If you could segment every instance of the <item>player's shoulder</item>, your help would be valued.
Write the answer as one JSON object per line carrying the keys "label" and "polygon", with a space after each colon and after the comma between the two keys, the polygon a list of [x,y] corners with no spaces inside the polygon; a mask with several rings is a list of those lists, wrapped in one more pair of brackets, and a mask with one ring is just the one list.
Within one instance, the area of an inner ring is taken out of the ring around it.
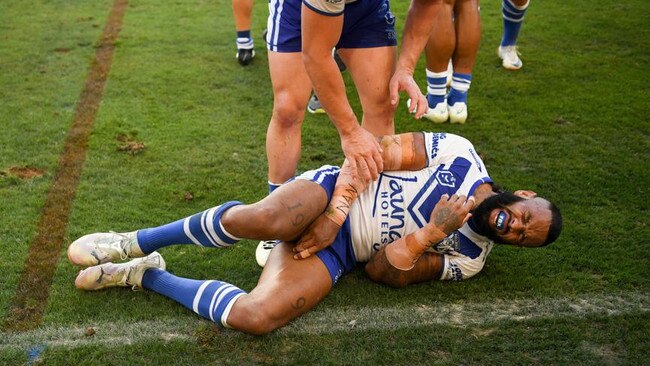
{"label": "player's shoulder", "polygon": [[434,158],[443,149],[448,154],[462,154],[467,151],[474,150],[473,144],[467,139],[459,135],[442,132],[423,132],[425,137],[425,142],[430,158]]}

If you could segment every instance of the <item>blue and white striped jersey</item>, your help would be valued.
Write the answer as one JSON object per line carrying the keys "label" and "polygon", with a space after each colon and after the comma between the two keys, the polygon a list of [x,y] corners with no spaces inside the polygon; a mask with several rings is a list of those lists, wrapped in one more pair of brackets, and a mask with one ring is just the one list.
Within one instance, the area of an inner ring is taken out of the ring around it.
{"label": "blue and white striped jersey", "polygon": [[[444,133],[425,133],[425,141],[428,160],[427,167],[418,171],[403,171],[385,172],[362,193],[352,207],[350,212],[351,236],[354,252],[358,262],[366,262],[382,247],[421,228],[428,222],[432,210],[443,194],[471,196],[480,184],[492,182],[482,161],[469,141],[461,136]],[[439,279],[448,280],[459,280],[470,277],[480,271],[493,244],[489,239],[476,233],[467,224],[430,249],[443,255],[444,262]]]}

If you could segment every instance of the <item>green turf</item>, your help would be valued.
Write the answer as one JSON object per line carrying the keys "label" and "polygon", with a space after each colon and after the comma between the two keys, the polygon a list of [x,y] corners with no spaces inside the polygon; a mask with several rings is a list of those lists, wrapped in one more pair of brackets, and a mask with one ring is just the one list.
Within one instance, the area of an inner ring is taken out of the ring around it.
{"label": "green turf", "polygon": [[[482,155],[493,179],[511,189],[530,188],[555,201],[563,210],[566,229],[557,243],[544,249],[494,248],[482,273],[463,283],[429,283],[398,290],[371,283],[360,270],[342,279],[327,299],[313,311],[316,316],[328,310],[403,307],[425,304],[434,308],[477,303],[627,293],[648,293],[649,263],[646,192],[649,180],[648,74],[650,41],[649,4],[641,0],[615,4],[601,0],[590,2],[532,2],[519,41],[525,68],[515,73],[503,70],[495,53],[501,33],[500,1],[482,2],[483,35],[469,98],[470,117],[466,125],[437,125],[411,119],[402,105],[396,115],[397,132],[429,130],[457,133],[470,139]],[[229,2],[131,0],[125,16],[68,227],[68,238],[103,230],[123,231],[169,222],[231,199],[251,202],[264,196],[267,190],[264,139],[272,102],[266,55],[261,38],[267,15],[266,2],[256,3],[253,30],[258,56],[250,67],[241,68],[234,58],[234,28]],[[445,324],[405,328],[398,325],[381,329],[315,334],[279,332],[263,338],[216,330],[203,320],[194,326],[195,316],[177,304],[152,293],[115,290],[89,294],[76,291],[71,284],[77,270],[68,264],[62,251],[43,326],[84,327],[100,323],[172,319],[191,324],[190,340],[151,340],[121,346],[60,344],[48,346],[39,358],[47,364],[409,364],[641,364],[647,361],[649,323],[646,302],[639,311],[620,315],[592,314],[582,317],[548,317],[519,321],[498,321],[463,327]],[[24,181],[6,174],[0,175],[0,315],[4,317],[18,279],[94,50],[112,3],[77,1],[2,2],[0,13],[0,172],[15,166],[32,166],[46,171],[44,177]],[[163,251],[170,271],[186,277],[223,279],[250,291],[260,272],[254,260],[255,242],[245,241],[229,250],[204,250],[192,246],[168,248]],[[305,116],[301,170],[341,161],[337,133],[325,116]],[[27,358],[28,349],[0,348],[0,364],[23,364]],[[146,146],[136,155],[119,151],[121,133]],[[392,2],[401,29],[408,2]],[[424,86],[424,70],[420,63],[417,80]],[[351,88],[350,97],[360,109]]]}

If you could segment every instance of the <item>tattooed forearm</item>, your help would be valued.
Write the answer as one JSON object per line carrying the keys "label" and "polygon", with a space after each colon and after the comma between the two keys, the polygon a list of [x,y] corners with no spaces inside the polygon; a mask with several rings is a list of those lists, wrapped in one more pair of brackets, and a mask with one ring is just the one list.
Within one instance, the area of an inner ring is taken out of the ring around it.
{"label": "tattooed forearm", "polygon": [[408,270],[401,270],[394,267],[388,259],[385,252],[386,246],[374,255],[365,267],[366,272],[372,280],[397,288],[403,287],[409,284],[427,281],[434,279],[439,272],[442,264],[439,254],[430,253],[426,253],[416,262],[414,267]]}

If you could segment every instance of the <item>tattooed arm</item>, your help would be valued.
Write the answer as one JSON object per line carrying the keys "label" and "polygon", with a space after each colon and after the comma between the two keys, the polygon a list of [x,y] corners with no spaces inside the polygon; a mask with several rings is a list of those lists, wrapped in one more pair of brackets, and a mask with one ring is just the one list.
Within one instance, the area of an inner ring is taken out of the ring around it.
{"label": "tattooed arm", "polygon": [[341,169],[330,201],[324,213],[319,216],[307,229],[303,234],[294,248],[295,253],[294,258],[299,259],[306,258],[331,244],[350,211],[352,203],[357,199],[358,195],[366,189],[370,182],[357,178],[351,166],[346,159]]}
{"label": "tattooed arm", "polygon": [[470,212],[474,205],[473,196],[468,199],[463,196],[451,196],[443,195],[432,212],[430,220],[424,227],[393,242],[381,249],[370,259],[365,268],[367,274],[375,281],[394,287],[402,287],[408,284],[426,281],[432,279],[440,271],[442,264],[441,255],[434,253],[427,253],[426,250],[443,239],[452,232],[460,228],[471,216]]}
{"label": "tattooed arm", "polygon": [[383,136],[379,137],[379,142],[382,149],[382,155],[385,171],[406,170],[416,171],[426,167],[427,159],[424,135],[423,133],[406,133],[404,134]]}
{"label": "tattooed arm", "polygon": [[[370,182],[357,176],[356,172],[346,160],[341,168],[331,200],[324,213],[309,226],[300,239],[294,249],[296,259],[306,258],[331,244],[350,211],[351,206],[361,192],[365,190]],[[424,133],[406,133],[397,135],[381,136],[378,140],[382,148],[382,155],[385,171],[406,170],[417,170],[422,169],[426,166],[427,160]]]}

